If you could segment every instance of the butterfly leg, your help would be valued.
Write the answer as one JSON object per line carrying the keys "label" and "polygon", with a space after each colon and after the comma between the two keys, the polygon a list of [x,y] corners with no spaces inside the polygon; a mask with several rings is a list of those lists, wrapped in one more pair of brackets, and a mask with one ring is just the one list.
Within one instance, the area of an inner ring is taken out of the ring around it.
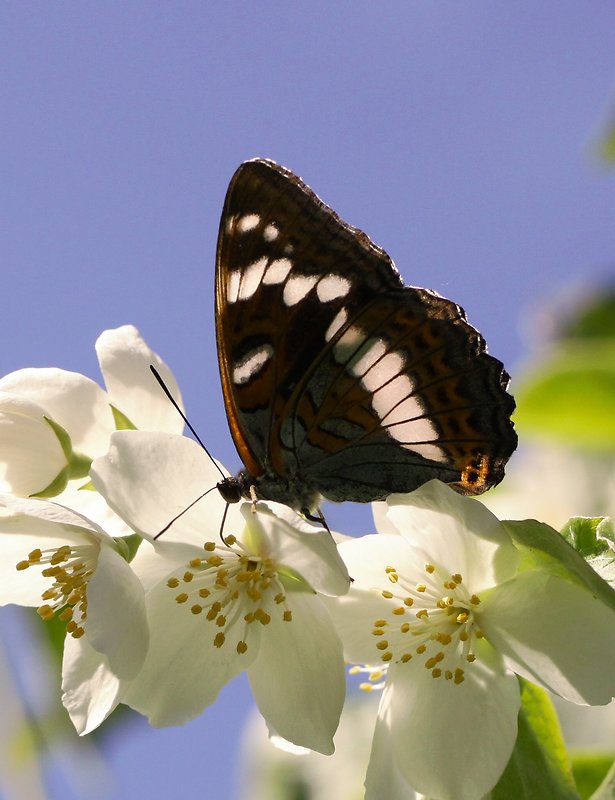
{"label": "butterfly leg", "polygon": [[308,521],[313,522],[320,523],[325,529],[330,535],[331,532],[322,512],[319,508],[317,515],[312,514],[308,509],[301,509],[301,513]]}

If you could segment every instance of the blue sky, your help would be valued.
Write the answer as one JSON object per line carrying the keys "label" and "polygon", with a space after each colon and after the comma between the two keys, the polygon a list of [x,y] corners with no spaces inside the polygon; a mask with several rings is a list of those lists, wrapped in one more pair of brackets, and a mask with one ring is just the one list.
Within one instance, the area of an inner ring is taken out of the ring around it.
{"label": "blue sky", "polygon": [[[367,2],[153,3],[127,2],[4,2],[0,8],[0,254],[4,291],[4,343],[0,351],[0,374],[25,366],[59,366],[98,377],[93,342],[103,329],[132,322],[176,372],[193,425],[231,470],[240,466],[227,431],[218,379],[213,326],[213,280],[215,241],[226,185],[239,162],[256,155],[274,158],[302,176],[345,220],[363,229],[393,257],[407,283],[429,287],[459,302],[513,375],[536,337],[530,315],[571,282],[582,285],[612,274],[615,261],[615,175],[592,159],[592,146],[615,100],[614,11],[612,2],[541,2]],[[137,721],[105,746],[121,799],[146,791],[153,798],[196,791],[215,798],[231,797],[233,756],[249,694],[241,679],[226,690],[219,704],[187,728],[158,732]],[[366,529],[368,516],[344,507],[331,514],[338,528]]]}

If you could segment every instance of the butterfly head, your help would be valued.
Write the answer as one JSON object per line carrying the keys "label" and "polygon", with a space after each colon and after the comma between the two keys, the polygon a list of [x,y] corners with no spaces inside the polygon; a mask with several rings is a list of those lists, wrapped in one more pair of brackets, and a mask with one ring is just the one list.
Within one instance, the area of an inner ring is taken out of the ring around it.
{"label": "butterfly head", "polygon": [[239,479],[239,476],[235,477],[229,476],[220,481],[216,486],[220,494],[225,501],[230,504],[238,503],[243,498],[242,485]]}

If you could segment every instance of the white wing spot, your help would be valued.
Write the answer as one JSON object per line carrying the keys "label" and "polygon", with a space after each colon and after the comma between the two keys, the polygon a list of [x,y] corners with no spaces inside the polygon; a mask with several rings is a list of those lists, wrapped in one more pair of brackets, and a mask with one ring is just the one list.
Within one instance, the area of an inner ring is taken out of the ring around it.
{"label": "white wing spot", "polygon": [[292,267],[292,262],[286,258],[272,260],[263,278],[263,283],[270,285],[281,283],[285,280]]}
{"label": "white wing spot", "polygon": [[294,248],[292,244],[289,243],[285,245],[283,250],[284,254],[289,255],[294,251]]}
{"label": "white wing spot", "polygon": [[317,276],[303,275],[294,275],[289,278],[284,287],[283,298],[285,305],[289,307],[297,304],[307,296],[318,280]]}
{"label": "white wing spot", "polygon": [[249,352],[239,361],[235,364],[232,375],[233,383],[237,385],[243,385],[253,378],[273,356],[274,351],[271,345],[265,344]]}
{"label": "white wing spot", "polygon": [[325,339],[328,343],[332,339],[344,324],[346,323],[348,316],[346,309],[342,308],[336,315],[331,323],[328,328],[325,334]]}
{"label": "white wing spot", "polygon": [[279,232],[277,228],[274,224],[269,224],[264,228],[263,235],[266,242],[271,242],[278,238]]}
{"label": "white wing spot", "polygon": [[367,371],[371,369],[378,360],[382,359],[386,352],[386,348],[383,342],[377,339],[368,339],[362,346],[348,364],[348,368],[352,374],[358,377],[363,376]]}
{"label": "white wing spot", "polygon": [[414,394],[415,385],[409,376],[402,374],[374,391],[371,402],[373,408],[390,435],[407,449],[432,460],[443,462],[449,461],[442,449],[433,442],[439,437],[433,422],[424,416],[426,410],[419,397]]}
{"label": "white wing spot", "polygon": [[[390,352],[385,354],[378,360],[374,359],[374,363],[368,367],[368,369],[363,376],[362,383],[368,392],[375,392],[382,387],[397,378],[404,369],[405,361],[401,354],[394,352]],[[385,349],[384,344],[381,351],[379,347],[377,352],[382,353]]]}
{"label": "white wing spot", "polygon": [[240,233],[245,233],[250,231],[257,227],[260,222],[260,216],[257,214],[247,214],[242,217],[238,220],[237,227],[237,231]]}
{"label": "white wing spot", "polygon": [[[432,443],[426,442],[427,443],[406,444],[402,445],[407,449],[417,453],[425,458],[443,463],[448,463],[449,459],[442,449],[438,446]],[[390,433],[394,435],[394,438],[398,438],[397,434],[393,434],[396,428],[388,429]]]}
{"label": "white wing spot", "polygon": [[237,302],[240,283],[241,275],[240,271],[229,272],[227,286],[227,302],[232,303]]}
{"label": "white wing spot", "polygon": [[334,357],[338,363],[345,363],[356,351],[358,346],[365,341],[365,335],[361,329],[355,326],[350,326],[333,346],[333,351]]}
{"label": "white wing spot", "polygon": [[238,300],[246,300],[253,296],[261,283],[268,261],[266,255],[259,259],[248,266],[245,270],[242,276],[241,283],[238,296]]}
{"label": "white wing spot", "polygon": [[424,408],[413,395],[414,389],[414,383],[409,376],[401,374],[385,385],[381,383],[377,386],[366,386],[365,388],[373,393],[371,402],[374,410],[382,421],[386,424],[390,421],[386,416],[399,404],[408,403],[414,404],[413,408],[407,407],[409,413],[405,414],[404,419],[411,418],[424,415]]}
{"label": "white wing spot", "polygon": [[351,287],[351,283],[345,278],[339,275],[329,274],[322,278],[317,285],[317,292],[318,298],[321,302],[325,303],[347,295]]}
{"label": "white wing spot", "polygon": [[438,432],[432,421],[425,417],[426,409],[420,399],[415,393],[415,385],[411,377],[403,373],[406,361],[400,352],[387,352],[383,341],[369,338],[347,365],[354,376],[361,377],[361,384],[365,390],[371,394],[371,405],[379,420],[390,436],[400,443],[403,447],[431,460],[447,462],[448,458],[442,449],[435,443],[438,438]]}

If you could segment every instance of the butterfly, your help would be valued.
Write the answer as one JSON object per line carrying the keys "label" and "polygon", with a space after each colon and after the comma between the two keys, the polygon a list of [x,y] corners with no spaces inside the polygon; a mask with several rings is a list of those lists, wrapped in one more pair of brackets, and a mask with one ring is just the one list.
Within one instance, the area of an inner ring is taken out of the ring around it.
{"label": "butterfly", "polygon": [[299,177],[271,160],[257,159],[241,163],[228,187],[219,229],[216,266],[216,339],[225,407],[231,434],[245,468],[235,477],[227,477],[217,485],[226,502],[262,499],[280,502],[313,518],[323,500],[369,502],[399,492],[409,492],[435,477],[464,494],[476,495],[497,484],[518,441],[510,417],[516,403],[506,390],[509,378],[500,361],[487,354],[483,336],[468,323],[463,308],[430,290],[404,285],[390,257],[364,233],[341,220]]}

